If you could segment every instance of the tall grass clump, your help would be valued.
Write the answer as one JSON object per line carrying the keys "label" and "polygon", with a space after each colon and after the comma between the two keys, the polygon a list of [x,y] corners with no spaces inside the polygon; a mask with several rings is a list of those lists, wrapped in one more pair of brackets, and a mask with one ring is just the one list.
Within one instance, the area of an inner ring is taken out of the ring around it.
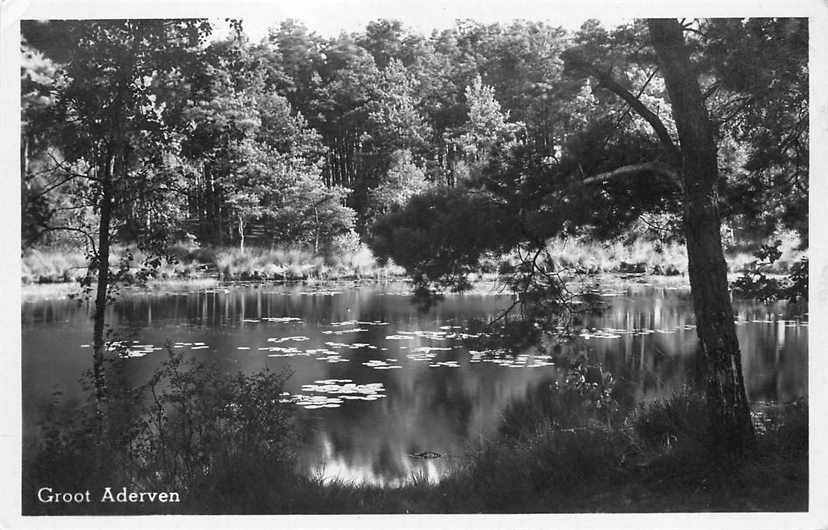
{"label": "tall grass clump", "polygon": [[87,275],[87,259],[82,249],[69,247],[62,248],[26,249],[22,255],[21,263],[22,267],[21,276],[23,284],[74,282],[79,281]]}
{"label": "tall grass clump", "polygon": [[372,251],[365,243],[361,242],[359,236],[354,231],[335,237],[326,251],[326,262],[331,268],[331,273],[338,277],[347,277],[358,279],[373,277],[378,279],[392,277],[403,277],[405,273],[404,269],[395,265],[391,259],[384,265],[379,265]]}
{"label": "tall grass clump", "polygon": [[537,424],[517,438],[499,437],[484,444],[483,448],[472,455],[467,469],[452,480],[460,481],[468,496],[467,507],[472,511],[503,512],[544,512],[593,511],[595,507],[585,507],[580,500],[586,498],[622,477],[619,461],[630,444],[628,437],[623,431],[603,427],[583,428],[556,428],[549,423],[541,428]]}
{"label": "tall grass clump", "polygon": [[594,274],[619,272],[624,273],[644,273],[664,275],[673,275],[686,274],[687,270],[686,247],[675,241],[664,242],[639,238],[632,241],[615,240],[610,242],[596,241],[583,237],[553,238],[548,245],[549,252],[560,267],[583,273]]}
{"label": "tall grass clump", "polygon": [[[652,239],[645,237],[628,237],[607,241],[597,241],[581,235],[567,238],[552,238],[548,244],[548,249],[559,267],[578,272],[591,274],[612,273],[641,273],[660,275],[687,275],[687,255],[685,246],[681,241]],[[766,273],[783,274],[788,272],[807,255],[807,250],[802,248],[799,236],[791,231],[781,231],[772,235],[769,241],[737,243],[733,241],[724,248],[729,273],[739,273],[753,269],[757,260],[755,253],[764,244],[774,245],[780,250],[779,258],[762,269]]]}
{"label": "tall grass clump", "polygon": [[[730,272],[740,273],[757,270],[757,264],[761,272],[778,274],[789,272],[792,267],[807,256],[807,248],[803,246],[802,238],[794,230],[779,229],[764,240],[735,243],[726,248],[726,256]],[[779,253],[774,260],[770,261],[756,258],[763,248],[773,248]]]}
{"label": "tall grass clump", "polygon": [[703,394],[686,389],[669,398],[640,405],[630,417],[630,422],[638,439],[647,447],[655,450],[672,449],[678,446],[685,446],[699,451],[709,440],[709,429],[708,410]]}
{"label": "tall grass clump", "polygon": [[323,262],[322,258],[314,255],[311,251],[300,248],[285,248],[269,249],[253,247],[241,251],[235,248],[217,250],[215,254],[215,263],[220,275],[220,279],[229,280],[287,280],[306,279],[320,272]]}
{"label": "tall grass clump", "polygon": [[[118,272],[118,283],[133,283],[141,281],[201,280],[205,278],[215,278],[221,281],[270,281],[356,279],[402,277],[405,271],[391,263],[381,266],[377,263],[371,250],[354,234],[353,239],[341,238],[319,252],[300,246],[274,247],[248,247],[243,251],[235,247],[202,247],[191,242],[179,241],[168,246],[161,257],[152,256],[134,246],[115,246],[110,252],[110,268]],[[87,257],[82,249],[66,248],[62,249],[28,249],[23,253],[21,278],[24,284],[77,282],[87,276]]]}
{"label": "tall grass clump", "polygon": [[228,249],[217,251],[215,256],[216,266],[223,280],[314,280],[378,278],[392,276],[401,276],[403,271],[393,265],[379,266],[370,250],[362,243],[354,248],[317,254],[307,248],[297,247],[275,248],[250,248],[241,253],[238,249]]}
{"label": "tall grass clump", "polygon": [[[95,277],[95,271],[88,272],[88,257],[84,249],[79,248],[65,247],[66,248],[26,249],[22,255],[22,282],[26,284],[78,282],[90,275]],[[110,267],[120,282],[132,283],[141,279],[182,279],[199,277],[201,265],[191,261],[179,261],[173,256],[162,256],[150,266],[150,261],[154,261],[153,257],[134,246],[116,246],[111,249],[109,260]]]}

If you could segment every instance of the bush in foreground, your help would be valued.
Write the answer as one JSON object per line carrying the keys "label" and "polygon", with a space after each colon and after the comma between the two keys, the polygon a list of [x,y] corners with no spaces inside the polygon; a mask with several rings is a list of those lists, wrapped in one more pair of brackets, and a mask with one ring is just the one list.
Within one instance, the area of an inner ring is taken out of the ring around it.
{"label": "bush in foreground", "polygon": [[[53,401],[48,405],[42,426],[41,443],[35,452],[24,456],[23,511],[27,514],[198,512],[206,510],[251,512],[261,508],[275,493],[290,493],[276,477],[291,476],[293,469],[293,430],[290,425],[292,409],[281,401],[281,391],[286,375],[266,371],[251,375],[227,373],[218,365],[186,361],[173,353],[146,384],[136,387],[129,386],[120,358],[112,360],[108,368],[108,391],[104,402],[88,402],[76,408]],[[114,504],[93,502],[88,504],[44,504],[37,501],[37,490],[45,485],[56,491],[82,491],[88,489],[99,495],[107,485],[118,491],[123,486],[130,491],[178,492],[183,504]],[[279,496],[287,502],[273,509],[289,509],[289,495]]]}

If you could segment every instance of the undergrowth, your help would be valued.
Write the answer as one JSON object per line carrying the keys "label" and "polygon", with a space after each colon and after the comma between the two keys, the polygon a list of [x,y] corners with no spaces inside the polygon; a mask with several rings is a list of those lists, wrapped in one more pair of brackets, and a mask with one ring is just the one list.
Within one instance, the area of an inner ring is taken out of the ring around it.
{"label": "undergrowth", "polygon": [[[127,283],[139,281],[143,278],[151,280],[190,280],[213,278],[223,281],[266,281],[351,279],[400,277],[403,271],[392,264],[381,266],[377,264],[370,250],[361,244],[346,248],[329,249],[325,252],[315,253],[311,250],[299,247],[271,248],[250,247],[242,251],[237,248],[219,247],[201,247],[179,242],[168,247],[165,256],[161,257],[150,270],[144,271],[140,268],[150,256],[134,247],[114,247],[110,256],[110,266],[114,271],[122,268],[124,255],[131,255],[132,259],[121,277]],[[78,248],[28,249],[22,253],[22,284],[42,284],[82,281],[87,275],[87,259],[83,250]]]}
{"label": "undergrowth", "polygon": [[[368,247],[357,240],[346,240],[316,252],[304,247],[249,247],[242,251],[236,247],[200,246],[191,242],[177,242],[167,247],[166,254],[149,273],[149,279],[168,280],[183,280],[210,277],[220,280],[266,281],[382,278],[403,276],[404,271],[393,264],[379,265]],[[588,274],[615,273],[632,273],[675,276],[687,274],[687,257],[684,245],[675,241],[664,242],[642,238],[606,242],[594,241],[581,237],[549,240],[549,252],[559,269]],[[756,260],[757,253],[768,246],[733,245],[726,253],[729,272],[751,278],[753,283],[736,284],[736,288],[751,293],[771,282],[778,281],[767,275],[792,273],[793,288],[807,289],[807,280],[797,280],[797,271],[807,270],[806,251],[799,249],[798,240],[793,234],[779,234],[773,243],[779,255],[767,263]],[[87,276],[85,251],[79,247],[27,248],[22,254],[21,281],[25,284],[76,282]],[[126,281],[140,278],[139,264],[146,262],[147,255],[132,247],[114,247],[110,257],[110,264],[115,270],[120,267],[123,256],[131,252],[133,260],[125,275]],[[480,264],[479,274],[492,273],[509,261],[508,255],[501,259],[483,259]]]}

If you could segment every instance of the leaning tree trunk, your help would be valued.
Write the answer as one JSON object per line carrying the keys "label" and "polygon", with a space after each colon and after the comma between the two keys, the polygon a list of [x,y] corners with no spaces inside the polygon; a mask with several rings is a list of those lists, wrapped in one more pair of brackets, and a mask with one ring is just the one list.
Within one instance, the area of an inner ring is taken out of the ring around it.
{"label": "leaning tree trunk", "polygon": [[657,53],[671,102],[673,116],[679,136],[684,190],[684,224],[689,264],[688,268],[698,336],[704,361],[707,399],[714,447],[725,454],[740,453],[754,442],[754,436],[742,373],[740,350],[736,334],[726,275],[727,270],[722,247],[716,185],[718,179],[717,152],[713,127],[708,117],[696,74],[684,40],[682,26],[675,20],[658,19],[648,21],[652,42]]}

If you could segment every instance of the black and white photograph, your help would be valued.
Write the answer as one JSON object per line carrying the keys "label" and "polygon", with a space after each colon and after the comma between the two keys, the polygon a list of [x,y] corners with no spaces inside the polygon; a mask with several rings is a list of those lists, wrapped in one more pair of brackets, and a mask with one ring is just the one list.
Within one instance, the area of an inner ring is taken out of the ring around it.
{"label": "black and white photograph", "polygon": [[322,521],[338,529],[366,524],[346,516],[380,514],[386,528],[425,523],[417,514],[441,515],[430,526],[570,527],[581,513],[609,517],[659,515],[658,527],[826,528],[823,455],[826,378],[815,297],[826,299],[825,242],[819,180],[813,152],[825,149],[825,64],[814,63],[815,38],[824,31],[825,2],[772,12],[605,9],[580,11],[550,3],[309,1],[208,10],[115,8],[79,11],[22,7],[3,22],[4,94],[13,93],[3,128],[13,158],[6,168],[4,287],[21,298],[4,309],[6,332],[17,337],[3,351],[9,418],[3,432],[16,472],[4,473],[4,527],[102,527],[113,521],[188,527],[189,515],[342,516]]}

